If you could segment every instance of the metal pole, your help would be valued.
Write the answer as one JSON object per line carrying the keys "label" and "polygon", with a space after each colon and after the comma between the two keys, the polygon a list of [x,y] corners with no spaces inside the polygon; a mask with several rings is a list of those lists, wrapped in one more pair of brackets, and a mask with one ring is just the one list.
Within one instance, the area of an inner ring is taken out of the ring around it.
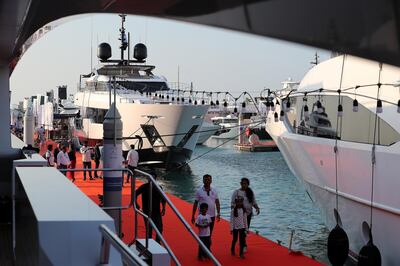
{"label": "metal pole", "polygon": [[[152,189],[153,185],[150,179],[149,182],[149,214],[148,214],[151,219],[152,217]],[[148,247],[148,236],[150,232],[150,237],[152,237],[152,230],[150,230],[149,218],[148,220],[147,218],[146,232],[146,250]],[[144,205],[143,201],[142,204],[143,205]]]}
{"label": "metal pole", "polygon": [[[122,127],[123,127],[120,115],[115,107],[115,102],[106,114],[103,124],[103,134],[104,146],[103,150],[104,158],[104,168],[119,169],[121,168],[122,158]],[[122,196],[122,178],[121,171],[105,171],[104,174],[103,187],[104,207],[110,207],[121,206]],[[106,210],[110,216],[114,219],[115,223],[116,231],[120,233],[120,217],[118,208],[113,210]]]}

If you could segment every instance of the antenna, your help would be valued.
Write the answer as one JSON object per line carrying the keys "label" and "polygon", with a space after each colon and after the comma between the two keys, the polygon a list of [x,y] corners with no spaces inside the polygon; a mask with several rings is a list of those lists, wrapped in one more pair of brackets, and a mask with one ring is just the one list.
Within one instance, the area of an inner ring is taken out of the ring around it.
{"label": "antenna", "polygon": [[310,64],[315,65],[316,65],[320,62],[318,62],[319,57],[317,52],[315,52],[314,59],[314,61],[310,62]]}
{"label": "antenna", "polygon": [[93,15],[91,18],[91,24],[90,28],[91,32],[90,49],[90,74],[93,70]]}
{"label": "antenna", "polygon": [[124,52],[127,48],[128,44],[127,38],[125,33],[125,29],[124,25],[126,16],[125,14],[119,14],[119,15],[121,18],[121,27],[119,31],[120,31],[120,36],[119,40],[121,41],[120,49],[121,51],[121,62],[125,61],[124,60]]}

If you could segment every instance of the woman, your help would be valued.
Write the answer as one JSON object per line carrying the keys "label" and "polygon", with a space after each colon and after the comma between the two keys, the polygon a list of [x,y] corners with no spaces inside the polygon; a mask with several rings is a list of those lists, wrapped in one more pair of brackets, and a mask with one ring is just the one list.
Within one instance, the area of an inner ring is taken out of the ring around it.
{"label": "woman", "polygon": [[[243,197],[243,205],[247,215],[247,228],[250,228],[250,225],[251,219],[253,215],[253,208],[257,209],[256,210],[256,212],[257,216],[260,212],[260,208],[257,204],[254,193],[250,187],[249,188],[250,182],[248,178],[242,178],[240,183],[241,187],[241,188],[234,191],[232,195],[231,202],[231,208],[235,208],[235,199],[239,197]],[[245,251],[247,250],[247,246],[245,243]]]}

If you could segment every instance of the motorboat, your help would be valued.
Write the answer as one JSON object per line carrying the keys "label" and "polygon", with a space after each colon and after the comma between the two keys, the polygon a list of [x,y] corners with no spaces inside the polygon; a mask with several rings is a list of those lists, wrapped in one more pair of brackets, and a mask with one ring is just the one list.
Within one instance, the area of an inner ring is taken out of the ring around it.
{"label": "motorboat", "polygon": [[167,168],[182,164],[189,160],[197,142],[199,134],[208,105],[194,105],[181,102],[170,96],[168,83],[165,77],[154,75],[155,66],[144,64],[147,56],[147,47],[143,44],[136,44],[134,52],[135,60],[129,60],[129,49],[128,53],[128,59],[124,59],[124,48],[129,48],[123,21],[121,28],[121,59],[115,60],[108,59],[111,55],[111,49],[108,44],[100,44],[98,53],[104,56],[100,59],[102,63],[88,75],[82,75],[78,91],[74,96],[74,103],[80,110],[79,118],[75,120],[74,135],[81,141],[88,141],[90,146],[103,139],[103,119],[111,105],[115,102],[123,124],[123,151],[128,151],[131,144],[135,144],[135,148],[138,150],[141,164],[158,162]]}
{"label": "motorboat", "polygon": [[211,120],[214,125],[217,125],[221,128],[212,136],[212,138],[221,139],[237,139],[239,133],[238,126],[239,120],[238,122],[238,117],[232,114],[225,116],[218,116],[211,118]]}
{"label": "motorboat", "polygon": [[369,242],[374,244],[380,252],[383,265],[398,265],[400,260],[399,250],[400,244],[400,199],[399,195],[400,185],[399,173],[400,169],[400,124],[398,123],[400,115],[399,86],[400,68],[368,60],[341,54],[315,66],[305,75],[296,91],[292,91],[282,94],[275,91],[273,101],[279,103],[274,112],[269,110],[266,124],[268,132],[278,146],[292,172],[304,186],[308,193],[319,208],[328,228],[331,229],[338,225],[347,233],[350,246],[350,256],[357,260],[361,249]]}
{"label": "motorboat", "polygon": [[220,126],[218,125],[216,125],[206,121],[203,121],[203,123],[200,129],[199,136],[197,141],[197,145],[201,145],[205,142],[212,136],[220,130]]}

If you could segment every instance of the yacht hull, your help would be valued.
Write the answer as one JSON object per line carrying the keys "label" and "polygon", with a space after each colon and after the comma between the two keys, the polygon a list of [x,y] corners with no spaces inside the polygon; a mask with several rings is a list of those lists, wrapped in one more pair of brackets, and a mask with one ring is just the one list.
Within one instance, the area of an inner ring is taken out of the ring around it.
{"label": "yacht hull", "polygon": [[[296,134],[289,132],[284,122],[274,122],[271,116],[267,120],[267,130],[278,146],[292,172],[304,186],[309,194],[320,210],[328,229],[332,229],[336,224],[334,213],[336,206],[336,172],[334,146],[335,140],[323,138],[319,138]],[[342,226],[349,236],[351,254],[357,255],[360,250],[368,241],[368,236],[364,230],[362,225],[364,221],[370,224],[371,206],[371,155],[372,145],[350,142],[338,141],[338,174],[337,178],[338,186],[338,208]],[[382,257],[382,265],[398,265],[400,261],[400,256],[398,252],[400,248],[400,233],[398,229],[400,224],[400,204],[397,190],[400,186],[400,180],[398,176],[400,169],[399,160],[400,162],[400,143],[389,146],[377,146],[376,155],[377,160],[374,183],[374,201],[372,213],[372,232],[374,243],[380,250]]]}
{"label": "yacht hull", "polygon": [[[160,165],[165,165],[167,168],[182,164],[189,160],[197,142],[199,136],[199,132],[208,106],[204,105],[196,105],[150,103],[142,104],[119,100],[121,101],[117,102],[117,108],[120,114],[123,125],[123,150],[128,151],[132,143],[139,152],[140,162],[150,162],[161,161]],[[108,98],[107,94],[93,93],[89,96],[81,94],[75,98],[87,99],[91,100],[81,102],[77,101],[77,105],[81,107],[81,112],[85,118],[82,121],[82,129],[75,130],[75,135],[82,140],[89,140],[92,144],[103,139],[103,125],[87,112],[94,108],[104,110],[108,109]],[[150,127],[150,131],[146,131],[145,127]],[[142,145],[137,137],[142,138]]]}

